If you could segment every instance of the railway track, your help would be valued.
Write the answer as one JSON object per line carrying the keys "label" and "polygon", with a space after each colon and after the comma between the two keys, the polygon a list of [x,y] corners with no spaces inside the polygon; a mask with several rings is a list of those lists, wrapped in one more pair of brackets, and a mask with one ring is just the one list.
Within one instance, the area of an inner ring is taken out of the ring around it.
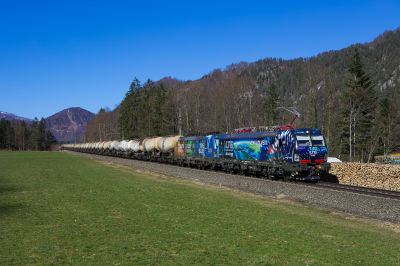
{"label": "railway track", "polygon": [[357,193],[372,196],[382,197],[387,198],[400,200],[400,192],[396,191],[385,190],[372,188],[355,186],[337,183],[333,183],[329,182],[320,181],[317,183],[304,183],[300,185],[311,186],[319,188],[334,190],[348,192]]}
{"label": "railway track", "polygon": [[[298,185],[314,187],[332,190],[362,194],[372,196],[382,197],[387,198],[400,200],[400,191],[395,191],[378,189],[366,187],[355,186],[337,183],[323,181],[319,181],[316,183],[312,182],[296,181],[292,181],[274,180],[272,181],[290,183]],[[208,170],[208,171],[229,174],[233,174],[227,172],[212,170]],[[259,176],[246,176],[248,177],[263,178]],[[235,176],[245,176],[240,174],[236,173]],[[265,179],[268,180],[273,180],[271,179]]]}

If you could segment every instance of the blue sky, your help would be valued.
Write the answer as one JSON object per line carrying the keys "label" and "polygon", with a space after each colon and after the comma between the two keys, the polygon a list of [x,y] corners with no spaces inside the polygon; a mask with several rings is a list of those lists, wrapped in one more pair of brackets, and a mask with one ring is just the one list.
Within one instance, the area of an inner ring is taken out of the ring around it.
{"label": "blue sky", "polygon": [[288,59],[312,56],[325,51],[342,49],[352,44],[369,42],[386,30],[393,30],[400,27],[400,1],[107,1],[24,1],[0,0],[0,110],[28,118],[47,117],[69,107],[80,107],[95,113],[102,107],[108,106],[112,109],[121,102],[135,76],[143,82],[149,79],[156,81],[164,77],[169,76],[184,80],[195,80],[217,68],[223,68],[232,63],[243,61],[252,62],[269,57]]}

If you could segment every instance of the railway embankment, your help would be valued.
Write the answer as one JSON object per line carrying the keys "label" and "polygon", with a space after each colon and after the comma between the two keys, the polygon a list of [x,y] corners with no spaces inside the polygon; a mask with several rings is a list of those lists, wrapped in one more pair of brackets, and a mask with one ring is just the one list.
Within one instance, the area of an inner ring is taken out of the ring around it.
{"label": "railway embankment", "polygon": [[344,184],[348,185],[357,186],[374,188],[386,190],[400,191],[400,165],[381,164],[367,163],[331,163],[331,170],[329,171],[330,175],[335,176],[340,184]]}
{"label": "railway embankment", "polygon": [[400,200],[372,194],[366,194],[349,191],[345,191],[338,189],[331,189],[315,186],[308,186],[299,183],[283,182],[223,173],[219,172],[199,170],[190,168],[144,161],[127,159],[118,157],[112,157],[92,154],[67,151],[72,154],[123,165],[186,179],[230,188],[275,198],[289,200],[344,213],[385,221],[400,223]]}

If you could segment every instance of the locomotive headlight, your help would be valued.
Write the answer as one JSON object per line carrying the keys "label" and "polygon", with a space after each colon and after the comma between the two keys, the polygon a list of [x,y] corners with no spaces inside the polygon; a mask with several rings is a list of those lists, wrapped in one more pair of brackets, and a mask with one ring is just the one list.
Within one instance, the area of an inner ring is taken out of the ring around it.
{"label": "locomotive headlight", "polygon": [[295,162],[299,162],[299,154],[294,154],[294,160]]}

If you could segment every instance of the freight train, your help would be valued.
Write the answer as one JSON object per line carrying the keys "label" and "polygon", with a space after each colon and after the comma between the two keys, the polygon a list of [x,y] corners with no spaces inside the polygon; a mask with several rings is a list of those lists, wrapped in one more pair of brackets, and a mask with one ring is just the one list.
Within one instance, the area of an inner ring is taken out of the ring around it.
{"label": "freight train", "polygon": [[324,137],[320,130],[309,128],[297,128],[290,126],[276,126],[278,127],[252,128],[245,128],[237,130],[230,134],[222,134],[218,132],[197,133],[184,136],[169,136],[132,140],[112,141],[78,144],[63,144],[61,148],[68,150],[151,161],[205,169],[221,170],[233,173],[252,174],[273,179],[318,181],[321,174],[330,170],[330,165],[327,161],[328,150]]}

